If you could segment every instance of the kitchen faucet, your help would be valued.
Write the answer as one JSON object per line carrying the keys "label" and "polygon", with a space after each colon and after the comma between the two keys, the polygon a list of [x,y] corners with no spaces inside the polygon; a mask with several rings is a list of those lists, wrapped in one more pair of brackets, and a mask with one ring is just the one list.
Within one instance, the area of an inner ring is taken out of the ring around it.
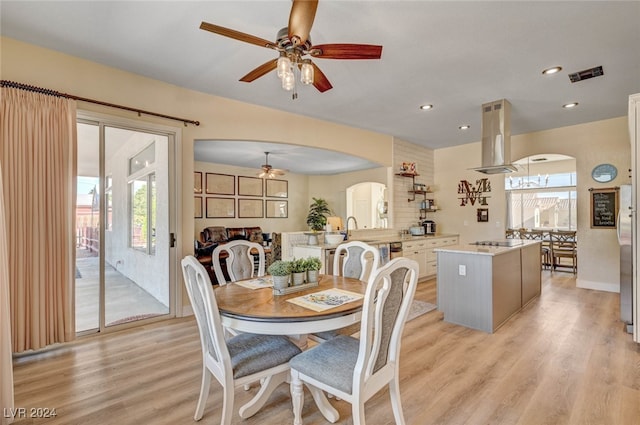
{"label": "kitchen faucet", "polygon": [[358,228],[358,226],[356,218],[353,216],[348,216],[346,220],[346,225],[345,229],[347,234],[347,238],[348,240],[351,234],[349,228],[349,220],[352,218],[355,226],[356,231]]}

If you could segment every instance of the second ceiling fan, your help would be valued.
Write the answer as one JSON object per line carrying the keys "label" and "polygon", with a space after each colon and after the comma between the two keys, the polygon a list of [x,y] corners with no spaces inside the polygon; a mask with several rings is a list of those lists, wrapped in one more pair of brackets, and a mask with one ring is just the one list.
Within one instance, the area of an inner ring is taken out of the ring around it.
{"label": "second ceiling fan", "polygon": [[383,46],[363,44],[332,44],[312,45],[309,34],[315,17],[318,1],[293,0],[289,18],[288,27],[283,28],[278,32],[276,41],[274,42],[241,32],[205,22],[201,23],[200,28],[227,37],[279,51],[279,57],[262,64],[241,78],[240,81],[251,82],[273,70],[278,69],[278,75],[281,79],[283,87],[287,90],[294,90],[293,98],[296,99],[295,88],[295,69],[299,71],[303,83],[312,84],[319,92],[324,92],[332,88],[331,83],[318,67],[308,56],[315,58],[328,59],[380,59]]}

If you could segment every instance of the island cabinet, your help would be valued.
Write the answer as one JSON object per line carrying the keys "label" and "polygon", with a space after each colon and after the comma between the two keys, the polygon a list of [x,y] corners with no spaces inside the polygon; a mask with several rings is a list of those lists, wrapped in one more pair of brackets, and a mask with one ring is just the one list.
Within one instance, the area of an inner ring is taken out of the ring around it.
{"label": "island cabinet", "polygon": [[470,245],[436,248],[437,260],[438,309],[443,311],[445,321],[483,331],[493,333],[512,316],[521,310],[523,306],[539,295],[541,288],[541,261],[539,241],[523,241],[519,245],[507,247],[494,247]]}

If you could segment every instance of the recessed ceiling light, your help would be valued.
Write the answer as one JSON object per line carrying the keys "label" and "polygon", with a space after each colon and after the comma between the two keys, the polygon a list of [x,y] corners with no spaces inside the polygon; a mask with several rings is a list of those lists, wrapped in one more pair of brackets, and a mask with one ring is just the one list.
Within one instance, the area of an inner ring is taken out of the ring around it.
{"label": "recessed ceiling light", "polygon": [[542,71],[542,74],[545,75],[549,75],[557,73],[562,70],[562,67],[560,66],[556,66],[554,67],[548,68]]}
{"label": "recessed ceiling light", "polygon": [[426,105],[422,105],[421,104],[420,109],[424,110],[428,110],[433,109],[433,105],[431,104],[424,104]]}
{"label": "recessed ceiling light", "polygon": [[458,127],[460,128],[458,129],[462,130],[466,130],[470,128],[470,125],[462,125]]}
{"label": "recessed ceiling light", "polygon": [[578,106],[578,102],[573,102],[571,103],[565,104],[564,103],[563,108],[573,108],[577,106]]}

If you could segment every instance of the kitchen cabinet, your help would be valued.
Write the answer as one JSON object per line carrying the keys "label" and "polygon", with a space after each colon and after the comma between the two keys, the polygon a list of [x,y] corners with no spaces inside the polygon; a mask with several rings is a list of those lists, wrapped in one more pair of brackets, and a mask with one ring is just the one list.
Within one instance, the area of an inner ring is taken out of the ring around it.
{"label": "kitchen cabinet", "polygon": [[419,267],[419,279],[427,276],[427,246],[426,237],[421,239],[413,240],[411,241],[403,242],[403,256],[410,259],[414,260],[418,263]]}
{"label": "kitchen cabinet", "polygon": [[452,236],[437,236],[433,237],[417,238],[413,240],[403,242],[403,256],[417,261],[419,265],[419,278],[429,278],[435,276],[437,272],[437,256],[433,249],[445,246],[457,245],[459,238],[456,234]]}

